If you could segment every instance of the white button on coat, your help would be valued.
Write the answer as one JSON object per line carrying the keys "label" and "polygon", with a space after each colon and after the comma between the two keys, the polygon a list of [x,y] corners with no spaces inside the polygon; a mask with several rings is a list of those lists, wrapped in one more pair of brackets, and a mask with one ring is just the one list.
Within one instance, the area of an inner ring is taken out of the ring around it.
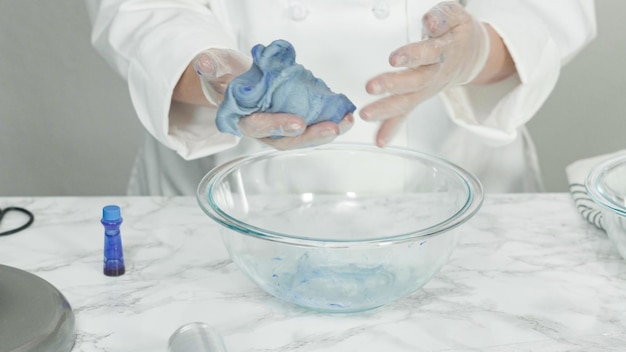
{"label": "white button on coat", "polygon": [[384,19],[388,17],[390,12],[390,7],[388,2],[384,1],[376,0],[373,5],[372,10],[377,19]]}
{"label": "white button on coat", "polygon": [[304,20],[307,16],[308,14],[308,10],[306,6],[301,2],[303,1],[293,1],[289,8],[289,12],[292,19],[296,21],[300,21]]}

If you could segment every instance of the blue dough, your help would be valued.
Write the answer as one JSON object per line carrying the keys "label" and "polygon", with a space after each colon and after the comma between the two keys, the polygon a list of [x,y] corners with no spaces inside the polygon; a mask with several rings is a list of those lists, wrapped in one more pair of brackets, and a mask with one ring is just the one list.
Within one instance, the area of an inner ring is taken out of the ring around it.
{"label": "blue dough", "polygon": [[[252,48],[253,64],[250,69],[230,82],[225,93],[224,99],[217,112],[216,123],[219,130],[237,136],[242,136],[236,124],[241,117],[256,112],[278,112],[294,114],[303,118],[308,125],[327,120],[338,124],[348,112],[354,112],[356,107],[345,95],[333,93],[322,80],[314,77],[312,73],[301,65],[295,62],[295,51],[292,45],[284,40],[276,40],[266,47],[258,44]],[[281,132],[277,131],[276,137],[281,136]]]}

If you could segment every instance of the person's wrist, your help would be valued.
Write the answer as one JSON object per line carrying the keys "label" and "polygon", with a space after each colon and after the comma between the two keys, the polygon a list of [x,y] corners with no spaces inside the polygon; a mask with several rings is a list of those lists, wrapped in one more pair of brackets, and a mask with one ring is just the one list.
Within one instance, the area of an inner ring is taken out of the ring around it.
{"label": "person's wrist", "polygon": [[498,33],[488,24],[483,24],[483,28],[486,30],[488,42],[486,60],[480,72],[474,78],[471,82],[473,84],[488,84],[500,81],[510,76],[516,72],[515,64],[506,45]]}
{"label": "person's wrist", "polygon": [[203,91],[200,77],[196,74],[194,66],[192,61],[187,67],[179,79],[179,80],[173,90],[172,95],[172,100],[174,101],[197,105],[210,106],[214,106],[211,102],[207,100],[206,96]]}
{"label": "person's wrist", "polygon": [[483,23],[477,22],[475,28],[476,33],[474,34],[476,37],[475,41],[476,45],[474,50],[474,54],[470,62],[472,63],[459,85],[465,85],[471,83],[476,83],[485,71],[489,60],[491,48],[491,36],[490,31],[492,31],[491,27]]}

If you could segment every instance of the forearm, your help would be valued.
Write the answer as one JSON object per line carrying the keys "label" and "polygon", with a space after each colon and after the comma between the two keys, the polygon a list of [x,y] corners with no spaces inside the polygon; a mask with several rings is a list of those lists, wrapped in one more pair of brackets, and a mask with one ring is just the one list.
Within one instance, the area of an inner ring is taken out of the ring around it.
{"label": "forearm", "polygon": [[490,43],[490,48],[488,57],[485,66],[476,78],[471,82],[474,84],[487,84],[497,82],[508,77],[516,72],[515,64],[507,48],[502,39],[494,29],[490,25],[486,24],[485,27],[487,30]]}

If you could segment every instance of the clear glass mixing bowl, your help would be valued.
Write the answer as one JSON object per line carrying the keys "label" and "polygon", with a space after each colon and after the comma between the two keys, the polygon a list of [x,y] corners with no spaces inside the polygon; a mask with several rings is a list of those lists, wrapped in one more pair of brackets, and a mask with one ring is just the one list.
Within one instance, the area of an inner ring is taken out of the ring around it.
{"label": "clear glass mixing bowl", "polygon": [[314,148],[289,151],[268,151],[230,161],[210,171],[200,182],[197,192],[197,199],[202,210],[212,219],[222,225],[224,243],[233,262],[260,287],[276,297],[314,310],[328,312],[356,312],[378,307],[410,295],[430,280],[448,260],[456,244],[459,227],[479,211],[483,198],[483,190],[478,180],[465,170],[441,158],[409,150],[350,144],[332,144]]}
{"label": "clear glass mixing bowl", "polygon": [[622,257],[626,259],[626,154],[619,154],[604,161],[593,167],[587,177],[585,186],[589,195],[596,204],[600,205],[602,212],[602,225],[606,232],[610,240],[614,243]]}

